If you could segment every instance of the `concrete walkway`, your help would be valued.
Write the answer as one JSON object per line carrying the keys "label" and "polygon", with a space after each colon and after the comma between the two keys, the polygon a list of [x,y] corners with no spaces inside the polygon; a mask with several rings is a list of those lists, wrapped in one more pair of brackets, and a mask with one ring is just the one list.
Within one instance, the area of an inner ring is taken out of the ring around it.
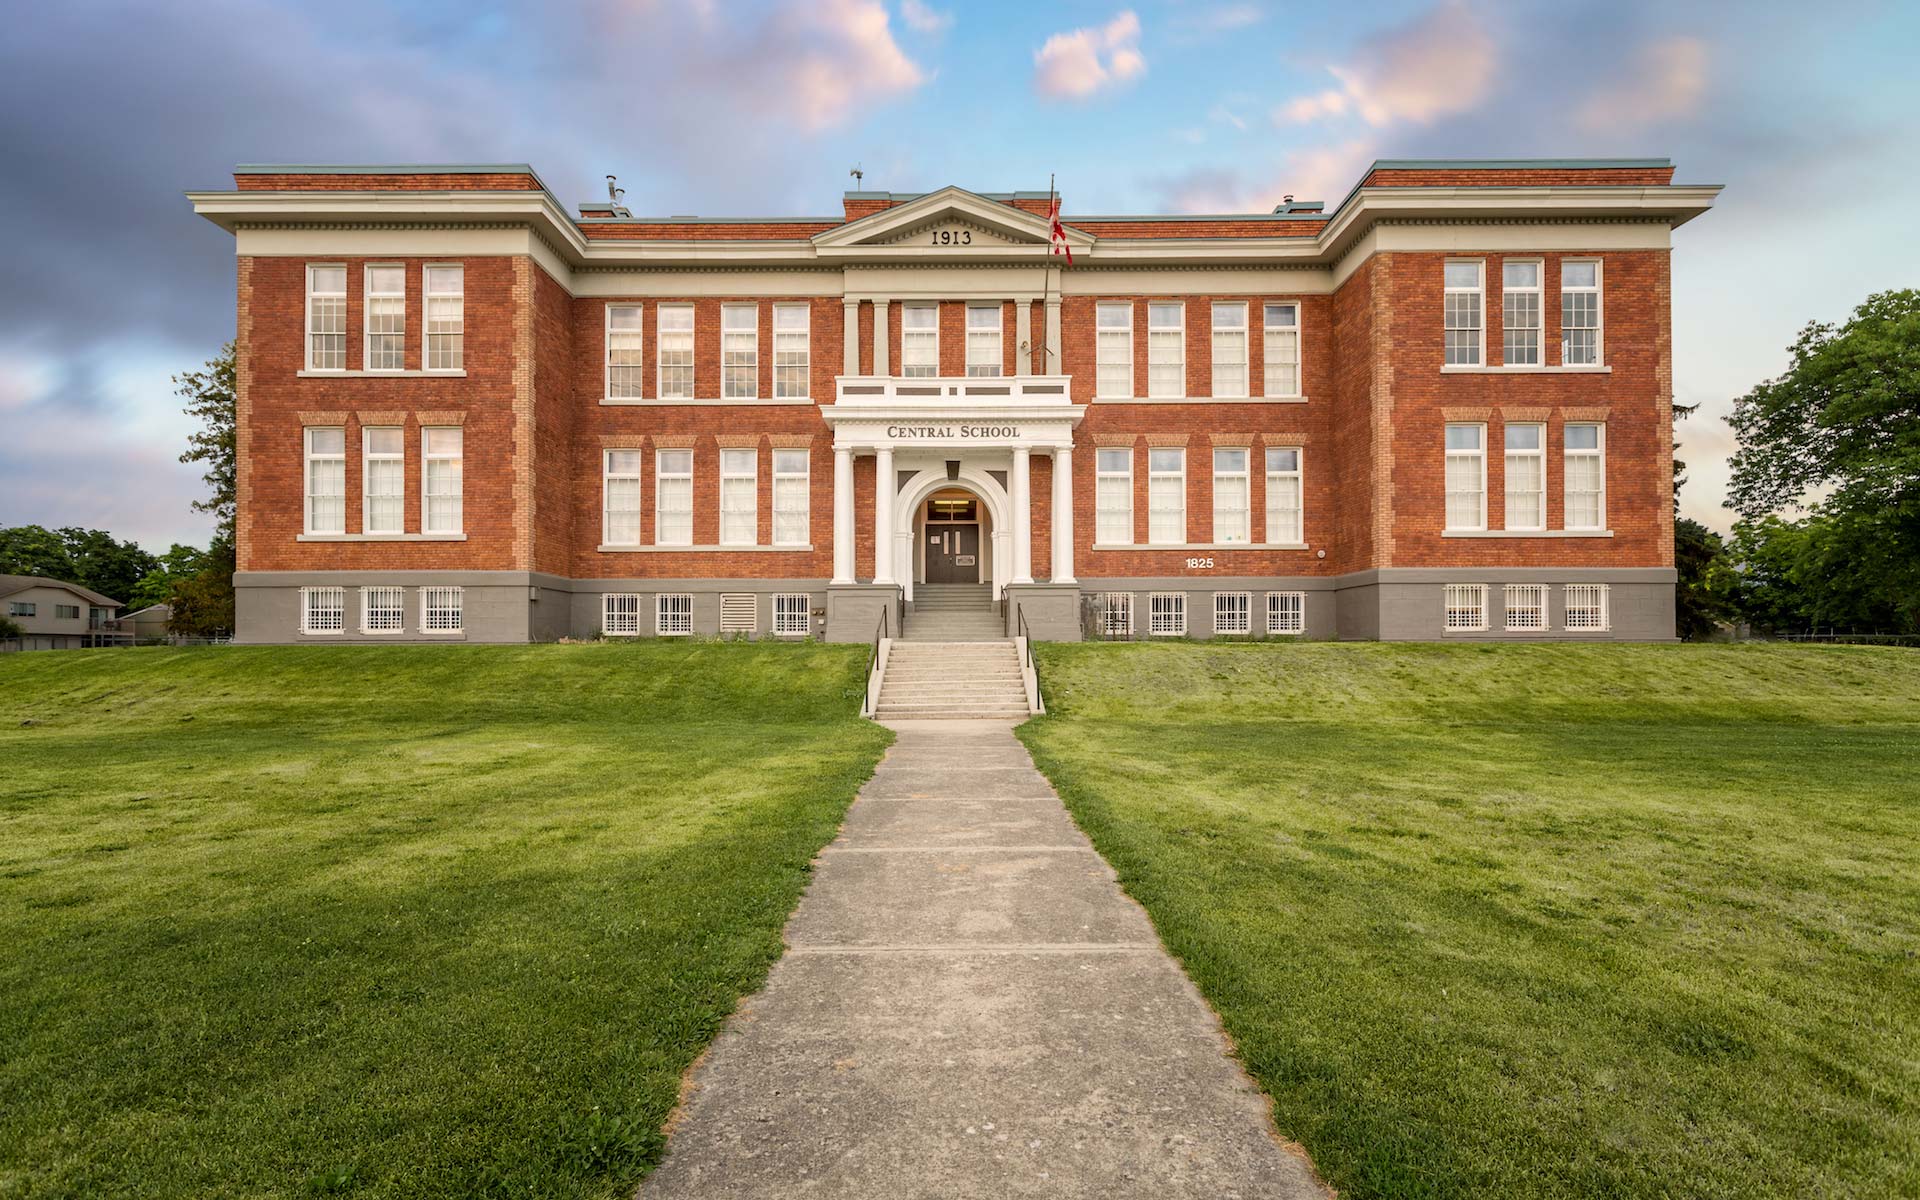
{"label": "concrete walkway", "polygon": [[1012,721],[897,722],[898,740],[856,801],[786,932],[789,947],[761,993],[747,999],[695,1071],[664,1162],[639,1191],[644,1200],[783,1197],[1207,1197],[1328,1197],[1304,1159],[1274,1138],[1263,1100],[1238,1067],[1214,1018],[1011,733]]}

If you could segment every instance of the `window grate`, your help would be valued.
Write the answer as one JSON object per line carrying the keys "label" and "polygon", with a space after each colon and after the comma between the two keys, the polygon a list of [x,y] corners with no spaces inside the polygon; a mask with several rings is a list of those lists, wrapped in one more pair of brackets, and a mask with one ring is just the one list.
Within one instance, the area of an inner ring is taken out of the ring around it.
{"label": "window grate", "polygon": [[1610,628],[1609,599],[1609,587],[1602,584],[1568,584],[1565,589],[1565,628],[1570,631],[1604,631]]}
{"label": "window grate", "polygon": [[1451,631],[1482,631],[1488,628],[1486,616],[1486,586],[1477,584],[1449,584],[1444,586],[1445,628]]}
{"label": "window grate", "polygon": [[1106,637],[1131,637],[1133,633],[1133,597],[1131,593],[1120,592],[1101,595],[1101,634]]}
{"label": "window grate", "polygon": [[808,593],[795,594],[775,594],[773,598],[773,631],[776,636],[787,637],[805,637],[812,633],[811,597]]}
{"label": "window grate", "polygon": [[1304,632],[1304,614],[1305,594],[1301,592],[1267,593],[1266,632],[1275,635],[1296,635]]}
{"label": "window grate", "polygon": [[1546,587],[1542,585],[1506,585],[1504,591],[1505,628],[1510,631],[1543,631],[1547,628],[1546,611]]}
{"label": "window grate", "polygon": [[1186,597],[1184,593],[1155,593],[1150,596],[1150,634],[1157,636],[1184,636],[1186,632]]}
{"label": "window grate", "polygon": [[690,635],[692,631],[692,596],[688,594],[663,594],[656,597],[656,634],[660,636],[681,636]]}
{"label": "window grate", "polygon": [[311,587],[301,589],[302,605],[302,631],[306,633],[341,633],[345,627],[345,587]]}
{"label": "window grate", "polygon": [[603,595],[603,634],[607,636],[636,636],[639,632],[640,595],[632,593],[609,593]]}
{"label": "window grate", "polygon": [[362,631],[368,633],[400,632],[404,630],[404,588],[397,586],[374,586],[362,589],[363,609]]}
{"label": "window grate", "polygon": [[459,632],[463,630],[463,589],[459,587],[430,586],[421,588],[422,598],[423,632]]}
{"label": "window grate", "polygon": [[1246,634],[1251,632],[1251,594],[1246,592],[1214,593],[1214,634]]}

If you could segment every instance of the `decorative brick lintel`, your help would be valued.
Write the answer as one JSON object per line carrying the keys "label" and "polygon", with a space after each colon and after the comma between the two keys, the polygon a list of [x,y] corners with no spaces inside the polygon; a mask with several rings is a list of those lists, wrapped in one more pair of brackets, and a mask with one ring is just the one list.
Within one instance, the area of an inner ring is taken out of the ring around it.
{"label": "decorative brick lintel", "polygon": [[689,433],[685,434],[672,434],[654,435],[652,439],[655,447],[673,449],[690,449],[695,447],[699,439],[699,435]]}
{"label": "decorative brick lintel", "polygon": [[768,440],[773,448],[804,449],[809,447],[813,439],[813,434],[776,433],[768,436]]}
{"label": "decorative brick lintel", "polygon": [[1492,419],[1494,411],[1492,407],[1443,407],[1441,411],[1444,420],[1451,422],[1486,422]]}
{"label": "decorative brick lintel", "polygon": [[758,449],[764,435],[756,434],[726,433],[716,433],[715,438],[716,444],[722,448],[745,448]]}
{"label": "decorative brick lintel", "polygon": [[298,416],[302,426],[336,426],[346,424],[350,414],[342,409],[337,411],[299,411]]}
{"label": "decorative brick lintel", "polygon": [[1550,416],[1553,410],[1547,406],[1508,407],[1503,405],[1500,409],[1503,419],[1509,421],[1532,422],[1545,422]]}
{"label": "decorative brick lintel", "polygon": [[1136,433],[1096,432],[1091,435],[1092,442],[1097,446],[1120,447],[1133,447],[1137,442],[1140,435]]}
{"label": "decorative brick lintel", "polygon": [[390,426],[405,425],[409,415],[405,410],[361,410],[354,413],[360,425],[377,426]]}
{"label": "decorative brick lintel", "polygon": [[1303,432],[1278,432],[1260,434],[1263,444],[1267,446],[1303,446],[1310,441],[1309,435]]}
{"label": "decorative brick lintel", "polygon": [[1563,406],[1559,411],[1562,419],[1566,421],[1607,421],[1610,414],[1610,406]]}
{"label": "decorative brick lintel", "polygon": [[637,433],[603,434],[598,441],[603,449],[644,449],[646,441],[646,435]]}
{"label": "decorative brick lintel", "polygon": [[1144,436],[1149,447],[1171,447],[1188,445],[1189,435],[1185,433],[1149,433]]}
{"label": "decorative brick lintel", "polygon": [[1254,435],[1250,433],[1215,432],[1201,436],[1209,438],[1214,446],[1225,448],[1243,448],[1250,447],[1254,440]]}
{"label": "decorative brick lintel", "polygon": [[466,412],[459,410],[427,410],[414,412],[415,419],[422,425],[451,426],[465,425]]}

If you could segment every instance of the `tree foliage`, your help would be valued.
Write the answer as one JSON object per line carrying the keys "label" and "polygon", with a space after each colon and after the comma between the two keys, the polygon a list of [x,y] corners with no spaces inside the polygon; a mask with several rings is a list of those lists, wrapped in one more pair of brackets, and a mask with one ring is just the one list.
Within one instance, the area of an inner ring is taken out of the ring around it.
{"label": "tree foliage", "polygon": [[157,567],[160,561],[131,541],[121,542],[106,531],[67,527],[57,530],[31,525],[0,530],[0,573],[45,576],[80,585],[124,603],[137,592],[143,580]]}
{"label": "tree foliage", "polygon": [[1757,626],[1779,630],[1824,626],[1859,631],[1904,632],[1920,631],[1920,291],[1909,289],[1871,295],[1844,324],[1809,323],[1794,342],[1788,371],[1737,399],[1731,419],[1741,445],[1732,460],[1731,504],[1741,515],[1730,550],[1741,572],[1740,607]]}
{"label": "tree foliage", "polygon": [[207,362],[203,370],[185,372],[173,377],[177,394],[186,401],[183,411],[200,422],[202,427],[188,435],[189,449],[179,457],[182,463],[203,463],[206,468],[203,478],[211,493],[207,499],[193,502],[196,510],[216,515],[216,541],[233,539],[237,488],[237,402],[235,344],[229,341],[215,358]]}
{"label": "tree foliage", "polygon": [[1708,639],[1736,615],[1733,604],[1737,591],[1737,580],[1728,563],[1722,537],[1699,522],[1688,518],[1678,518],[1675,527],[1675,561],[1678,577],[1676,587],[1676,633],[1684,640],[1695,641]]}

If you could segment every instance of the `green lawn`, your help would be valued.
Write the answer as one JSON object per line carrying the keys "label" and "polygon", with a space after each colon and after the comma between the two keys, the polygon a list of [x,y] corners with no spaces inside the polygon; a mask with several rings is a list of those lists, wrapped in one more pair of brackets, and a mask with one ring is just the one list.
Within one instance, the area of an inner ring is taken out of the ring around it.
{"label": "green lawn", "polygon": [[779,932],[824,844],[891,735],[857,718],[865,647],[678,644],[527,647],[310,647],[36,653],[0,660],[0,1196],[625,1196],[654,1158],[684,1070],[781,951]]}
{"label": "green lawn", "polygon": [[1346,1197],[1884,1197],[1920,1195],[1920,652],[1843,647],[1264,645],[1049,645],[1039,651],[1049,715],[1022,728],[1039,764],[1222,1016],[1248,1067],[1273,1098],[1277,1121]]}

